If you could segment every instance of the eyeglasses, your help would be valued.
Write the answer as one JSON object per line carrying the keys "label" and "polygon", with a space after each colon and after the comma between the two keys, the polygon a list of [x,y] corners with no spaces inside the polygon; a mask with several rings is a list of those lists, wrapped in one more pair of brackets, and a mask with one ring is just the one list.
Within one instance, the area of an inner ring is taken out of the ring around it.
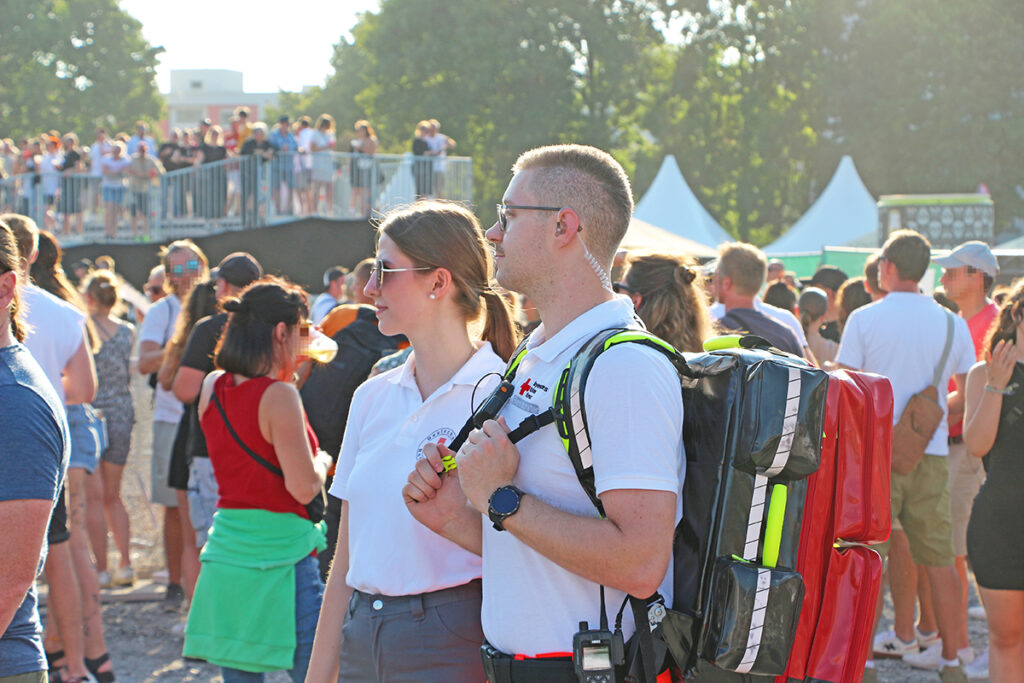
{"label": "eyeglasses", "polygon": [[538,206],[520,205],[515,205],[499,203],[496,206],[499,227],[502,233],[507,232],[508,226],[508,212],[512,210],[527,210],[550,211],[561,211],[563,207]]}
{"label": "eyeglasses", "polygon": [[198,273],[201,269],[201,263],[196,259],[192,259],[183,264],[176,264],[171,267],[172,275],[177,276],[183,276],[186,272],[193,273]]}
{"label": "eyeglasses", "polygon": [[614,282],[612,285],[613,292],[617,294],[621,293],[625,293],[631,295],[638,294],[638,292],[634,289],[621,282]]}
{"label": "eyeglasses", "polygon": [[163,286],[146,286],[146,292],[151,295],[155,295],[159,294],[163,292]]}
{"label": "eyeglasses", "polygon": [[371,270],[371,277],[376,281],[377,289],[383,289],[383,277],[384,273],[391,273],[411,271],[424,271],[435,270],[437,267],[422,266],[424,267],[394,268],[388,268],[384,267],[384,263],[380,260],[376,260]]}

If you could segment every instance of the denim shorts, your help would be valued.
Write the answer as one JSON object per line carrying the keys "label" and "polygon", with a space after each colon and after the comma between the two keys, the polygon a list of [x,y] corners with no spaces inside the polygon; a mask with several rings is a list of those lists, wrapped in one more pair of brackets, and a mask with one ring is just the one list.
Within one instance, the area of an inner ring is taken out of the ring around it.
{"label": "denim shorts", "polygon": [[87,404],[79,404],[66,407],[71,444],[71,453],[68,467],[85,469],[90,474],[94,472],[98,465],[101,453],[106,449],[108,442],[105,422],[98,412]]}

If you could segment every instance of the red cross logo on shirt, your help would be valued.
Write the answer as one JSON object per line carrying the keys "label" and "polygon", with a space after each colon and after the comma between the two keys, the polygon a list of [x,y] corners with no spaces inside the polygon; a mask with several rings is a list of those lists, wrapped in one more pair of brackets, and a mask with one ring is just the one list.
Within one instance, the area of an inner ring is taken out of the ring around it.
{"label": "red cross logo on shirt", "polygon": [[530,390],[530,379],[528,379],[520,386],[520,395],[525,395],[526,392]]}

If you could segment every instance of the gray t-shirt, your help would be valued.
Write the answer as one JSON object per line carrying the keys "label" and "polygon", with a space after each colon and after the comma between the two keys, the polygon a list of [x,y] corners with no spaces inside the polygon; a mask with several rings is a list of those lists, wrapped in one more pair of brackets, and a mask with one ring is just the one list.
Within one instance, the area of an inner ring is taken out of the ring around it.
{"label": "gray t-shirt", "polygon": [[[47,500],[55,502],[67,469],[70,447],[64,409],[56,393],[40,366],[23,345],[17,343],[0,349],[0,436],[0,502],[20,500]],[[35,584],[32,585],[6,630],[0,637],[0,677],[40,671],[47,668],[42,642]],[[46,549],[44,544],[39,562],[41,569]]]}

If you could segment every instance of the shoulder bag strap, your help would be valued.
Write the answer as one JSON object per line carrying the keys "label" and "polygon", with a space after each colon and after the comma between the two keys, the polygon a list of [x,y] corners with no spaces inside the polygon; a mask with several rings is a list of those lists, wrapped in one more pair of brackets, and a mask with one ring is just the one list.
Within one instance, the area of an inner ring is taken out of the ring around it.
{"label": "shoulder bag strap", "polygon": [[275,466],[248,447],[240,438],[233,428],[214,390],[211,394],[211,399],[221,416],[227,429],[236,442],[243,450],[248,455],[259,464],[269,471],[283,478],[283,470]]}
{"label": "shoulder bag strap", "polygon": [[947,310],[947,332],[945,344],[941,358],[936,368],[933,379],[933,385],[938,389],[951,350],[954,334],[954,321],[953,314]]}

